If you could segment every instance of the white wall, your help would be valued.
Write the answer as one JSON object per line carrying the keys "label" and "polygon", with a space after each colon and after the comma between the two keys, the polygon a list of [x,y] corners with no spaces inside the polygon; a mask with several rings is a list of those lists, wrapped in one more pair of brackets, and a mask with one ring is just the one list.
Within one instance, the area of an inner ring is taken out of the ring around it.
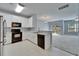
{"label": "white wall", "polygon": [[49,31],[49,28],[48,23],[43,22],[45,21],[38,20],[37,24],[38,28],[38,30]]}

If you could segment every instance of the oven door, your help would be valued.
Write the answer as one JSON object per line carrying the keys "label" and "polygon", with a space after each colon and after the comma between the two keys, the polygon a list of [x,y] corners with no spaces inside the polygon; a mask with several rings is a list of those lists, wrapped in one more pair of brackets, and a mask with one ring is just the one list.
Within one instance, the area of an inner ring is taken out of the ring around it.
{"label": "oven door", "polygon": [[16,43],[17,42],[22,41],[22,32],[15,32],[13,33],[12,34],[12,43]]}

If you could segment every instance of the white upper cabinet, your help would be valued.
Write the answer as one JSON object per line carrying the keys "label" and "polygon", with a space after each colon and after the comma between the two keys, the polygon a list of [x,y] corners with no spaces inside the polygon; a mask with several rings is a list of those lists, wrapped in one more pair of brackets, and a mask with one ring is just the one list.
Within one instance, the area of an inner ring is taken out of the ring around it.
{"label": "white upper cabinet", "polygon": [[17,16],[11,15],[4,15],[4,19],[6,20],[7,26],[7,27],[11,27],[12,22],[18,22],[22,24],[22,27],[24,27],[28,28],[33,27],[33,18],[32,17],[30,18],[26,18]]}
{"label": "white upper cabinet", "polygon": [[33,21],[32,17],[30,18],[27,19],[27,18],[22,19],[22,27],[29,27],[27,28],[32,27],[33,27]]}

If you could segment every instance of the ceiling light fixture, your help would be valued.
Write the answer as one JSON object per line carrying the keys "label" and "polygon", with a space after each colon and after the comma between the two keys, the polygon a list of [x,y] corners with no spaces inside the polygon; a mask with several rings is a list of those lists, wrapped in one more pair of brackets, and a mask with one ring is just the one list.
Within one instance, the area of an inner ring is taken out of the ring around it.
{"label": "ceiling light fixture", "polygon": [[69,4],[65,4],[67,5],[64,5],[58,8],[60,10],[64,9],[65,8],[69,7]]}
{"label": "ceiling light fixture", "polygon": [[24,4],[23,6],[20,2],[19,4],[17,4],[15,11],[15,12],[19,13],[22,12],[23,8],[24,10]]}
{"label": "ceiling light fixture", "polygon": [[43,16],[40,18],[46,20],[52,18],[49,16]]}

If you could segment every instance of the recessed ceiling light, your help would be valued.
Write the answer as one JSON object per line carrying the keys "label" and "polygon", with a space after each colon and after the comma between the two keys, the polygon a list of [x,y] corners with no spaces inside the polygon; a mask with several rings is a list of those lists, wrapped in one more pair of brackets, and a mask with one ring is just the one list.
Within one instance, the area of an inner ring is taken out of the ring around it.
{"label": "recessed ceiling light", "polygon": [[50,19],[52,17],[48,16],[42,16],[39,18],[46,20]]}
{"label": "recessed ceiling light", "polygon": [[23,5],[19,3],[20,4],[17,4],[15,11],[15,12],[19,13],[22,12],[23,8],[24,10],[24,5]]}

